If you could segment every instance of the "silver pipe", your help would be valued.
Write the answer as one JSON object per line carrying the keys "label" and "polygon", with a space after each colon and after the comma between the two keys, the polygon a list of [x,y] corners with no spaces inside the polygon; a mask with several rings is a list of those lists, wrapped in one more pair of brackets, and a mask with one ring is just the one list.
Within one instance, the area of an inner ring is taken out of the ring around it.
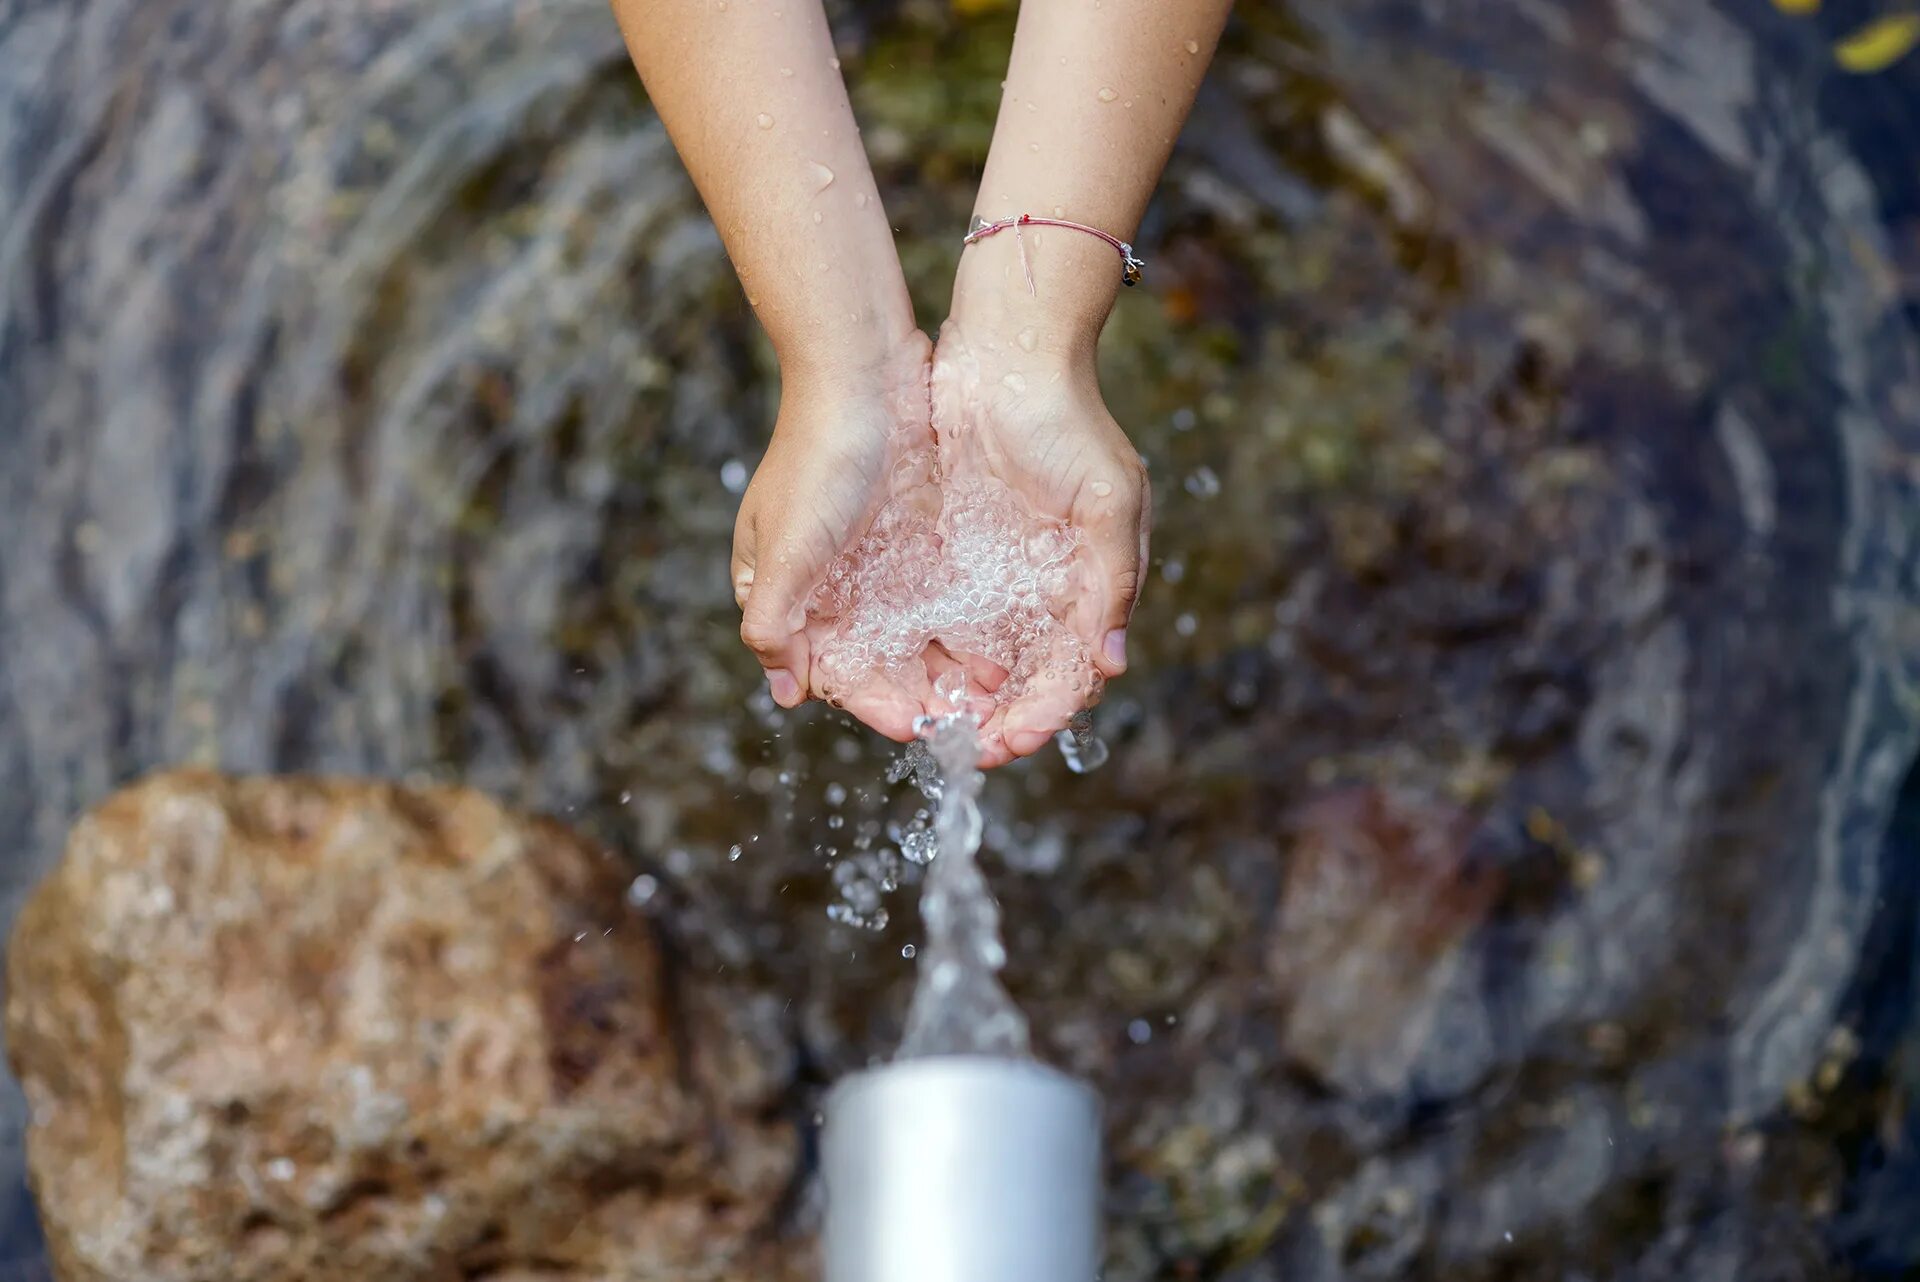
{"label": "silver pipe", "polygon": [[1095,1282],[1101,1257],[1100,1104],[1092,1089],[1036,1062],[982,1057],[942,1057],[903,1061],[855,1075],[838,1084],[828,1098],[822,1147],[827,1203],[824,1238],[825,1282]]}

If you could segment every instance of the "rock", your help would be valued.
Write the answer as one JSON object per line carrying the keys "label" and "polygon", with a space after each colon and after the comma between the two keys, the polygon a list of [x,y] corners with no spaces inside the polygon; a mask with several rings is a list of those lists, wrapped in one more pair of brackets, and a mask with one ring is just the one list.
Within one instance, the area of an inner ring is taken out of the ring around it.
{"label": "rock", "polygon": [[[1498,886],[1466,858],[1472,818],[1461,810],[1372,788],[1348,788],[1317,798],[1301,813],[1269,965],[1278,988],[1290,998],[1283,1028],[1287,1054],[1331,1088],[1361,1094],[1398,1095],[1405,1091],[1437,1027],[1467,940],[1485,917]],[[1450,1037],[1470,1023],[1457,1017],[1447,1026]]]}
{"label": "rock", "polygon": [[625,903],[620,865],[555,823],[515,815],[476,791],[323,780],[240,779],[185,771],[157,776],[117,794],[76,825],[63,862],[28,903],[10,944],[6,1019],[11,1057],[30,1100],[29,1165],[58,1277],[64,1281],[466,1279],[721,1279],[785,1277],[778,1246],[755,1239],[793,1178],[795,1137],[740,1093],[703,1082],[713,1054],[682,1042],[655,929]]}

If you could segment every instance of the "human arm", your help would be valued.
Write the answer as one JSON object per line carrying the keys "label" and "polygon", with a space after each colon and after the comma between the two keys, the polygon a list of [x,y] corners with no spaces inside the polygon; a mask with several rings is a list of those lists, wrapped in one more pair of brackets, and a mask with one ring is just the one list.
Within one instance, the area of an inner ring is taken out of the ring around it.
{"label": "human arm", "polygon": [[[965,249],[956,279],[952,311],[935,353],[935,427],[971,429],[990,467],[1038,508],[1083,530],[1097,573],[1067,622],[1085,641],[1103,678],[1114,678],[1126,668],[1125,632],[1144,568],[1151,505],[1144,467],[1101,397],[1095,367],[1096,345],[1122,283],[1120,254],[1097,237],[1065,228],[1031,227],[992,235]],[[1210,61],[1231,4],[1225,0],[1025,0],[1020,12],[1005,91],[974,213],[990,222],[1025,214],[1068,219],[1131,241]],[[1085,701],[1070,685],[1039,687],[999,711],[988,729],[990,764],[1037,750]]]}
{"label": "human arm", "polygon": [[893,240],[851,110],[820,0],[613,0],[612,8],[651,100],[702,196],[780,363],[783,393],[771,444],[742,501],[731,568],[744,639],[766,670],[775,700],[790,708],[807,696],[811,663],[805,616],[806,598],[829,563],[862,528],[883,490],[890,453],[914,423],[902,420],[902,407],[918,403],[923,431],[928,344],[916,328]]}

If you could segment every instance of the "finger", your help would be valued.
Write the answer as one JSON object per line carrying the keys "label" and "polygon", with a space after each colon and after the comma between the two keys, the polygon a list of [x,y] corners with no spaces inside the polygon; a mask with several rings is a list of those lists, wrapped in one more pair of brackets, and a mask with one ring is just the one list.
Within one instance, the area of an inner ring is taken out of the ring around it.
{"label": "finger", "polygon": [[853,693],[844,700],[841,706],[858,720],[895,742],[906,743],[915,739],[915,724],[922,713],[922,706],[903,692],[882,687],[867,687]]}
{"label": "finger", "polygon": [[[957,655],[937,641],[929,644],[921,655],[927,678],[926,702],[928,715],[939,717],[958,710],[970,711],[983,722],[992,715],[995,706],[990,694],[1007,678],[1005,670],[989,663],[987,675],[999,674],[992,688],[985,687],[977,678],[975,666],[968,661],[973,656]],[[951,675],[957,676],[963,697],[957,710],[941,692],[941,680]]]}
{"label": "finger", "polygon": [[1103,580],[1089,596],[1086,614],[1073,620],[1077,631],[1089,639],[1092,660],[1104,678],[1112,678],[1127,670],[1126,630],[1137,601],[1147,560],[1151,523],[1151,491],[1142,467],[1128,492],[1116,491],[1083,522],[1092,559]]}
{"label": "finger", "polygon": [[749,513],[743,508],[736,525],[732,549],[730,575],[737,607],[744,612],[755,580],[755,525]]}
{"label": "finger", "polygon": [[779,612],[772,609],[775,588],[770,585],[760,594],[761,606],[754,606],[757,551],[757,523],[750,507],[743,507],[737,520],[732,552],[731,575],[736,604],[742,611],[742,638],[766,672],[770,694],[778,705],[791,709],[805,699],[807,662],[803,654],[796,654],[790,640],[767,622]]}
{"label": "finger", "polygon": [[984,722],[978,734],[981,751],[977,767],[986,771],[1014,760],[1014,753],[1007,747],[1002,729],[1004,722],[1004,709],[996,711]]}
{"label": "finger", "polygon": [[985,656],[970,652],[948,650],[964,668],[968,676],[969,688],[991,694],[998,691],[1010,675],[1008,670]]}
{"label": "finger", "polygon": [[811,669],[810,649],[804,630],[806,593],[812,589],[798,575],[782,567],[758,567],[745,591],[740,636],[768,674],[770,689],[780,706],[792,708],[806,697]]}
{"label": "finger", "polygon": [[808,646],[815,659],[808,686],[812,693],[896,742],[911,742],[931,691],[917,675],[912,680],[901,680],[887,672],[873,672],[850,681],[848,672],[830,670],[830,662],[822,657],[824,637],[808,636]]}
{"label": "finger", "polygon": [[1067,681],[1059,678],[1048,678],[1039,682],[1005,709],[1001,732],[1007,751],[1015,756],[1028,756],[1042,748],[1086,703],[1086,695],[1072,689]]}

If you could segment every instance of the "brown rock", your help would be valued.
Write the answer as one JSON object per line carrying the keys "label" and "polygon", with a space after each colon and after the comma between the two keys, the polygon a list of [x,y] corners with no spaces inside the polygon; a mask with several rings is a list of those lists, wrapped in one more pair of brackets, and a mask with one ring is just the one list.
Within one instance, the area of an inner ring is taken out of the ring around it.
{"label": "brown rock", "polygon": [[626,878],[614,861],[555,824],[514,815],[473,791],[181,773],[158,776],[116,795],[74,828],[63,863],[33,896],[10,943],[6,1020],[11,1056],[32,1104],[29,1166],[62,1282],[474,1279],[767,1279],[794,1275],[796,1252],[772,1240],[773,1211],[793,1177],[794,1136],[737,1087],[708,1084],[717,1056],[678,1040],[655,931],[624,902]]}
{"label": "brown rock", "polygon": [[1438,1005],[1454,977],[1464,945],[1485,918],[1498,890],[1497,881],[1469,864],[1466,847],[1474,825],[1471,815],[1448,804],[1357,786],[1321,796],[1296,815],[1294,843],[1268,966],[1287,1002],[1282,1035],[1289,1057],[1334,1089],[1360,1094],[1397,1094],[1404,1091],[1435,1027]]}

